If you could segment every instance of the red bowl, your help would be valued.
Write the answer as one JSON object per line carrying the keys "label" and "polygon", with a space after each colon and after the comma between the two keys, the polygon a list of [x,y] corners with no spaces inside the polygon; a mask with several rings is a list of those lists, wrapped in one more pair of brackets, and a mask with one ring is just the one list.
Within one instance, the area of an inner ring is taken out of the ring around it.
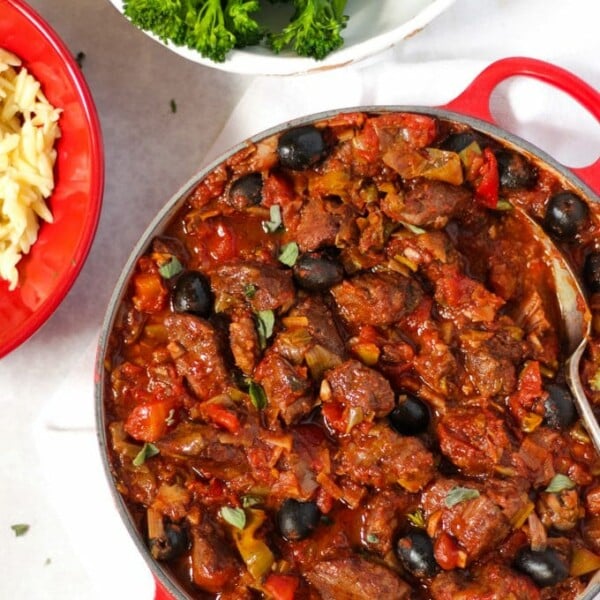
{"label": "red bowl", "polygon": [[0,0],[0,47],[16,54],[32,75],[38,79],[49,102],[62,110],[60,121],[61,137],[57,143],[57,157],[55,167],[55,190],[47,202],[54,218],[54,223],[42,223],[38,239],[29,253],[18,263],[19,283],[15,291],[9,291],[8,282],[0,281],[0,358],[29,338],[51,315],[71,288],[85,261],[97,229],[104,185],[104,160],[100,125],[93,99],[80,69],[70,51],[51,27],[21,0]]}

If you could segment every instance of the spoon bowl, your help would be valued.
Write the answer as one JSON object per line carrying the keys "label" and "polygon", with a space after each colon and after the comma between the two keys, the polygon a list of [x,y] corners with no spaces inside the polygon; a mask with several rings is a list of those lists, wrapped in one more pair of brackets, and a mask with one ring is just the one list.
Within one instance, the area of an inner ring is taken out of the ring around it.
{"label": "spoon bowl", "polygon": [[586,297],[577,278],[569,264],[560,251],[539,224],[534,221],[525,211],[515,208],[529,225],[533,236],[545,252],[554,281],[554,286],[561,318],[561,331],[564,345],[568,357],[565,362],[565,377],[584,425],[596,450],[600,453],[600,428],[583,387],[580,376],[580,362],[586,348],[591,330],[592,316]]}

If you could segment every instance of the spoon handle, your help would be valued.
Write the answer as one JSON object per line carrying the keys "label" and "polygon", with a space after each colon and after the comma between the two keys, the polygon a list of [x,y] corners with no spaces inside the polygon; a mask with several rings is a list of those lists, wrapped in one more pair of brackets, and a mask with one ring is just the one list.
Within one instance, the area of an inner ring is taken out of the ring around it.
{"label": "spoon handle", "polygon": [[583,422],[596,449],[600,454],[600,428],[586,395],[580,378],[579,369],[580,360],[585,350],[588,341],[584,339],[566,362],[566,375],[569,386],[573,395]]}

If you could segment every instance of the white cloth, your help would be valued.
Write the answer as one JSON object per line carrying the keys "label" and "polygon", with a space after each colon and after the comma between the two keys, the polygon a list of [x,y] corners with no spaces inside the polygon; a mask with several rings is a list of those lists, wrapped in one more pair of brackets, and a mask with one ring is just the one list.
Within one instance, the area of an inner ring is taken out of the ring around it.
{"label": "white cloth", "polygon": [[[524,55],[551,60],[600,87],[599,0],[550,1],[544,0],[460,0],[419,34],[380,55],[352,67],[297,77],[248,77],[219,73],[180,59],[129,28],[112,8],[94,0],[34,0],[30,2],[58,28],[75,52],[86,51],[84,70],[100,111],[106,145],[107,181],[102,220],[92,253],[74,289],[47,325],[25,344],[0,362],[0,420],[4,442],[0,460],[0,597],[21,600],[152,600],[154,586],[149,571],[116,513],[100,459],[95,430],[93,384],[96,340],[108,297],[130,248],[159,207],[202,164],[207,164],[231,146],[264,129],[312,112],[344,107],[381,104],[441,106],[456,96],[490,61],[503,56]],[[593,161],[600,151],[599,124],[568,97],[540,83],[521,78],[502,83],[492,98],[493,111],[500,124],[542,148],[562,162],[578,167]],[[16,538],[9,526],[20,521],[32,525],[26,535]],[[170,114],[169,99],[177,100],[178,113]],[[182,151],[155,151],[159,144]]]}

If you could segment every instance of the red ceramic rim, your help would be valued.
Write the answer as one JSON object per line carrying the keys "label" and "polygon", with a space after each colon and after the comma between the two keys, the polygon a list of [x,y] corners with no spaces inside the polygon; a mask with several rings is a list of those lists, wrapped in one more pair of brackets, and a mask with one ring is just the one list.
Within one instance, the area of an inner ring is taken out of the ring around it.
{"label": "red ceramic rim", "polygon": [[104,163],[101,128],[92,96],[80,68],[69,50],[54,30],[40,16],[21,0],[0,0],[0,47],[19,55],[27,69],[41,82],[42,90],[53,105],[63,110],[60,123],[62,135],[57,144],[58,155],[55,167],[56,188],[48,203],[54,216],[54,224],[41,224],[38,240],[29,254],[17,264],[20,282],[19,287],[10,293],[7,282],[0,282],[0,358],[14,349],[35,333],[57,308],[72,286],[80,271],[88,254],[98,226],[104,186]]}

